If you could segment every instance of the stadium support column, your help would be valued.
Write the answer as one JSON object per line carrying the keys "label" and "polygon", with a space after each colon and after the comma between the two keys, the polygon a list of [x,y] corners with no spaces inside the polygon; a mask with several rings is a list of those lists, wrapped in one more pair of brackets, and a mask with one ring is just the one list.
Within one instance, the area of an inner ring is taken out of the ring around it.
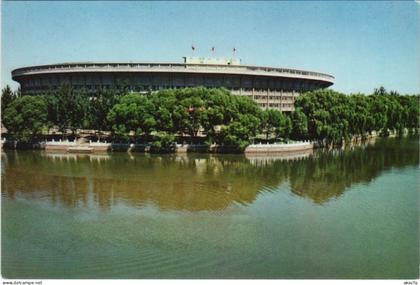
{"label": "stadium support column", "polygon": [[242,82],[242,76],[240,76],[239,79],[239,95],[242,96],[242,85],[243,87]]}
{"label": "stadium support column", "polygon": [[294,112],[294,108],[295,96],[295,90],[292,90],[292,104],[290,108],[292,113],[293,110]]}
{"label": "stadium support column", "polygon": [[267,88],[267,97],[266,102],[267,106],[266,104],[266,109],[270,108],[269,107],[269,100],[270,90],[271,89]]}
{"label": "stadium support column", "polygon": [[282,104],[283,100],[283,89],[281,89],[280,92],[280,99],[279,108],[282,113],[283,111],[283,107],[282,106],[283,102]]}

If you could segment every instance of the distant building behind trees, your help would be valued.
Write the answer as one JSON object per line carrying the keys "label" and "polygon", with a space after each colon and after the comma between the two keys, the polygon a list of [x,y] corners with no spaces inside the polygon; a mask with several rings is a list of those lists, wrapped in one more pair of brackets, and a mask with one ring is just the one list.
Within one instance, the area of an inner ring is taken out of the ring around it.
{"label": "distant building behind trees", "polygon": [[12,77],[15,81],[19,82],[24,95],[43,94],[51,89],[56,89],[63,85],[68,85],[76,90],[82,89],[93,95],[104,89],[124,88],[131,92],[137,92],[141,94],[145,94],[165,89],[179,89],[189,87],[224,88],[228,90],[234,95],[244,96],[254,100],[261,108],[270,108],[290,112],[294,110],[294,103],[297,97],[304,92],[327,87],[333,85],[334,77],[323,73],[293,69],[242,65],[239,59],[184,57],[184,63],[146,63],[142,62],[136,63],[129,62],[121,63],[94,63],[88,62],[45,65],[19,68],[12,71]]}

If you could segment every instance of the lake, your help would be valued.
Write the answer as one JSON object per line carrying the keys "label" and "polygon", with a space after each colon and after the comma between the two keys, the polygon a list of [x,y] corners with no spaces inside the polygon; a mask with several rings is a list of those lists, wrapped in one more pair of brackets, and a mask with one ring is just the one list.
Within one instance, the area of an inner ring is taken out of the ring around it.
{"label": "lake", "polygon": [[419,138],[379,139],[364,146],[343,150],[321,151],[300,154],[290,159],[272,156],[186,154],[182,155],[160,155],[117,153],[98,155],[55,154],[39,151],[2,151],[2,217],[2,275],[6,278],[244,278],[317,279],[342,278],[390,278],[413,279],[419,277]]}

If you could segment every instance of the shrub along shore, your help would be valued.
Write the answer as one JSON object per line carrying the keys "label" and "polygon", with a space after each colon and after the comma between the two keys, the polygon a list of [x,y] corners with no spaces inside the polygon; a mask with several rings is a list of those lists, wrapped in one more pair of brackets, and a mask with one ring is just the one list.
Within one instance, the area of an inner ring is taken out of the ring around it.
{"label": "shrub along shore", "polygon": [[7,86],[2,92],[1,116],[3,125],[7,128],[6,138],[22,144],[34,143],[45,140],[54,128],[64,138],[78,139],[78,129],[91,129],[94,136],[104,138],[111,142],[151,144],[154,152],[167,151],[176,143],[216,145],[242,151],[252,143],[269,143],[310,140],[321,146],[342,145],[356,137],[365,138],[374,132],[387,137],[391,132],[401,135],[405,133],[418,133],[419,123],[419,95],[401,95],[394,91],[388,92],[382,87],[374,90],[373,95],[353,94],[347,95],[328,89],[318,90],[305,93],[298,97],[295,103],[295,111],[287,114],[273,109],[262,110],[251,98],[231,95],[226,89],[191,88],[163,90],[146,94],[133,93],[122,87],[100,91],[91,96],[86,90],[77,90],[67,86],[52,90],[43,95],[31,96],[22,96],[18,92],[14,92]]}

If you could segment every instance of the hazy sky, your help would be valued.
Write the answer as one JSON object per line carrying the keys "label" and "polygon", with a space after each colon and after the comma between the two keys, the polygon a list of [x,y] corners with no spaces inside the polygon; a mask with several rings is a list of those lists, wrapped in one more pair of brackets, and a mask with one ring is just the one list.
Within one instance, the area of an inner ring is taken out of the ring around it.
{"label": "hazy sky", "polygon": [[398,2],[305,2],[109,2],[63,2],[58,3],[48,2],[2,2],[1,15],[1,71],[2,87],[9,84],[16,88],[18,84],[12,81],[10,73],[12,69],[25,66],[76,61],[150,61],[181,62],[182,56],[191,55],[191,43],[197,47],[196,55],[211,56],[210,47],[216,46],[215,57],[230,56],[233,47],[237,47],[237,54],[244,64],[305,69],[333,74],[336,78],[333,89],[346,93],[355,92],[370,93],[374,88],[382,85],[391,90],[396,90],[402,93],[420,93],[420,60],[419,19],[420,5],[414,1]]}

